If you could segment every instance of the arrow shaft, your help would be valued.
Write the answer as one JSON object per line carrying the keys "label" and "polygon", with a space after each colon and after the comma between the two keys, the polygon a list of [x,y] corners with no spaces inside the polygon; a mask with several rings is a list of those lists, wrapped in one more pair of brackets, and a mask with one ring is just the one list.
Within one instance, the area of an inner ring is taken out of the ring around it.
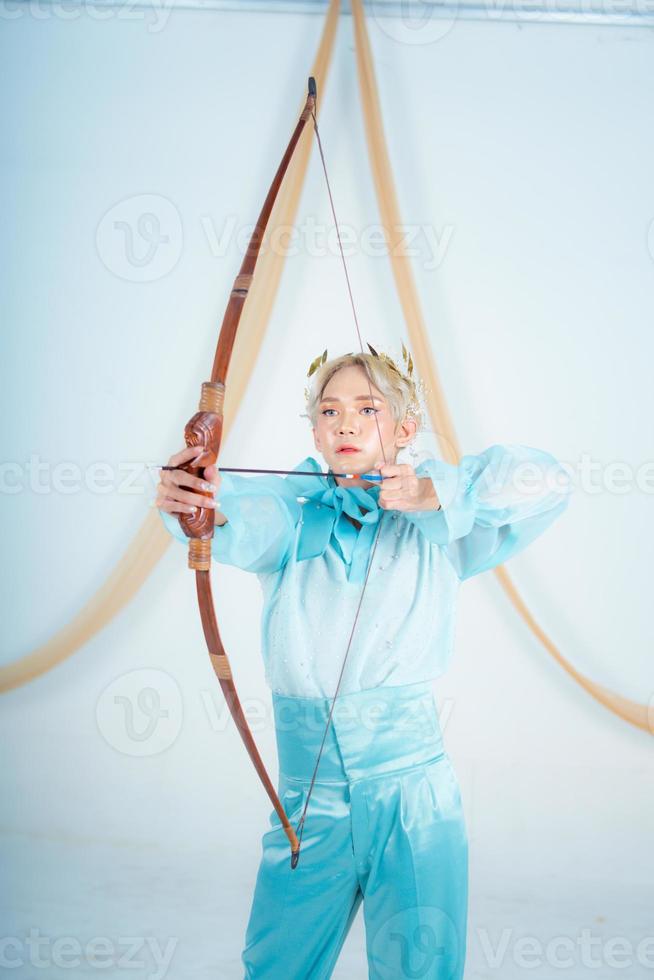
{"label": "arrow shaft", "polygon": [[[332,473],[334,472],[285,470],[281,469],[240,468],[227,467],[219,466],[219,472],[235,473],[266,474],[297,475],[309,476],[334,477],[352,479],[363,479],[374,482],[381,482],[383,478],[378,474]],[[181,467],[163,465],[157,468],[164,470],[174,470]]]}

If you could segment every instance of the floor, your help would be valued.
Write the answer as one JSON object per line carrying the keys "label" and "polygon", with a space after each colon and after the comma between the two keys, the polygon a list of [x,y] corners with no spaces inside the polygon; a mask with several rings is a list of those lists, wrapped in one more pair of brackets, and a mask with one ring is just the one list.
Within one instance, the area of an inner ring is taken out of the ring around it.
{"label": "floor", "polygon": [[[129,842],[106,843],[4,834],[0,839],[2,892],[0,906],[6,975],[14,980],[87,980],[101,978],[164,980],[243,980],[239,957],[248,912],[255,856],[231,853],[227,859],[202,851],[168,854],[157,846],[137,848]],[[471,883],[466,980],[543,980],[591,980],[654,978],[654,930],[654,902],[608,883],[549,882],[520,887],[520,895],[506,881],[485,889],[482,882]],[[366,980],[365,937],[360,909],[333,975],[334,980]],[[429,977],[414,961],[405,976]]]}

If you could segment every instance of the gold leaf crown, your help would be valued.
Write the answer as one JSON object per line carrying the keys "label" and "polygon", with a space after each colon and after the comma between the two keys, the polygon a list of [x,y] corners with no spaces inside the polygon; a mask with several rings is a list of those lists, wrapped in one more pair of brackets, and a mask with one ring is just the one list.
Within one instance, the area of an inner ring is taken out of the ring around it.
{"label": "gold leaf crown", "polygon": [[[371,354],[387,363],[395,373],[407,383],[410,393],[410,398],[406,413],[407,417],[415,420],[420,425],[424,412],[421,402],[424,398],[424,384],[421,379],[415,380],[413,376],[414,366],[411,355],[402,341],[402,356],[405,366],[405,371],[400,370],[395,361],[385,352],[378,352],[368,343],[367,345]],[[309,366],[306,377],[310,378],[326,361],[328,352],[326,348],[322,354],[313,359]],[[310,386],[304,388],[305,400],[308,405],[311,395]]]}

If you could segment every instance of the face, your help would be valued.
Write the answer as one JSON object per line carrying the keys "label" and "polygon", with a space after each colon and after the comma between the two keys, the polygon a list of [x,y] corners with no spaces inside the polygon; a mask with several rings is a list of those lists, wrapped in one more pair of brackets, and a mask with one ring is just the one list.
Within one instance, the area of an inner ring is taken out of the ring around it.
{"label": "face", "polygon": [[[385,459],[387,463],[394,463],[398,451],[410,442],[416,431],[416,422],[408,419],[403,423],[395,423],[388,403],[379,390],[370,382],[362,367],[350,365],[339,370],[326,385],[318,410],[316,425],[313,431],[315,445],[332,471],[346,473],[364,473],[372,471],[376,462]],[[336,479],[338,484],[369,486],[371,481]],[[379,433],[385,452],[381,448]]]}

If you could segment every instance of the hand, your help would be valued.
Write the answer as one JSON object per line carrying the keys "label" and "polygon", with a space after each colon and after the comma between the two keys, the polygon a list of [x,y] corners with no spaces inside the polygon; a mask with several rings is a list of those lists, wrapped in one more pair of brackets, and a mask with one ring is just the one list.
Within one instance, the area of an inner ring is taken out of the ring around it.
{"label": "hand", "polygon": [[[213,495],[219,490],[221,479],[217,466],[214,464],[204,469],[204,479],[193,476],[182,469],[162,470],[160,476],[155,504],[159,509],[171,514],[180,513],[192,513],[199,508],[211,508],[215,510],[215,524],[221,525],[227,522],[227,518],[216,509],[220,502]],[[167,465],[176,467],[192,462],[201,455],[203,450],[196,446],[190,446],[171,456]],[[205,492],[192,492],[185,487]],[[210,492],[212,496],[206,496]]]}
{"label": "hand", "polygon": [[374,466],[383,478],[380,487],[380,492],[378,500],[379,506],[385,509],[391,509],[406,511],[439,510],[440,504],[433,482],[430,477],[418,477],[410,464],[385,464],[379,461]]}

